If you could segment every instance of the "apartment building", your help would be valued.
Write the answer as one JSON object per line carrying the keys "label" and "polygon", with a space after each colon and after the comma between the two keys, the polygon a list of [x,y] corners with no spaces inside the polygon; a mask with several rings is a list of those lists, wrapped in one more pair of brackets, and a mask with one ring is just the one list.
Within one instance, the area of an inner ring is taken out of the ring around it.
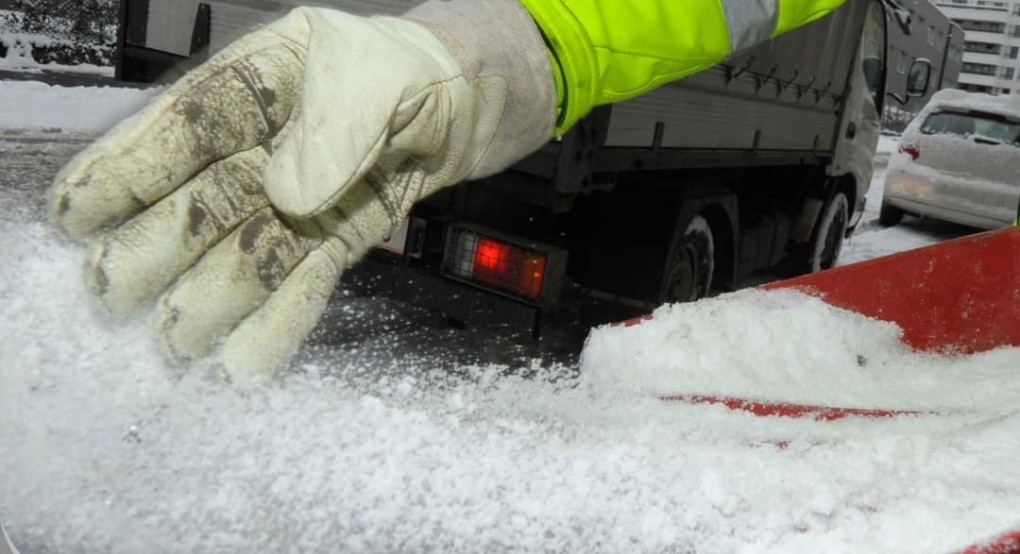
{"label": "apartment building", "polygon": [[993,94],[1020,94],[1020,22],[1020,0],[938,0],[938,7],[964,30],[965,36],[964,51],[958,87],[965,90]]}

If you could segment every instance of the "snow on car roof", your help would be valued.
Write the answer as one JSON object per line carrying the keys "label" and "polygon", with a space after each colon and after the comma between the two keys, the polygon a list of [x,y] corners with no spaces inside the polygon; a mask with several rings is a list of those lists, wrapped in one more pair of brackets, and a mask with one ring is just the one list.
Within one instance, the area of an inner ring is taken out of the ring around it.
{"label": "snow on car roof", "polygon": [[1020,120],[1020,98],[1011,95],[995,96],[983,93],[975,93],[954,89],[946,89],[937,92],[926,107],[925,112],[929,113],[935,109],[959,111],[977,110],[996,114]]}

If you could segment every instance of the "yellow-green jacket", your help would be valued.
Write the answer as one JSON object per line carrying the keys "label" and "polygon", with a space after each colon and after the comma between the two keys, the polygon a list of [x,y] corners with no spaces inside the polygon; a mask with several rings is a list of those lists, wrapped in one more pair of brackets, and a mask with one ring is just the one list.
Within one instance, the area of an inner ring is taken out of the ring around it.
{"label": "yellow-green jacket", "polygon": [[841,5],[846,0],[521,0],[541,28],[549,44],[559,96],[558,133],[566,130],[595,106],[616,102],[639,95],[661,85],[717,64],[733,53],[820,18]]}

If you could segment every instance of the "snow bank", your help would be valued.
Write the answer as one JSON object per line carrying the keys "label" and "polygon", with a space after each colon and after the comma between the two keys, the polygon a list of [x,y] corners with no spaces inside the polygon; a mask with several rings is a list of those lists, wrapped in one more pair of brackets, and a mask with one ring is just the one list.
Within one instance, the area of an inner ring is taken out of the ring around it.
{"label": "snow bank", "polygon": [[899,327],[831,306],[819,299],[794,291],[744,291],[696,304],[664,306],[655,312],[651,320],[632,327],[603,327],[593,331],[584,350],[582,373],[587,384],[596,389],[630,390],[638,394],[664,396],[683,394],[749,398],[770,401],[858,408],[921,410],[952,413],[994,408],[1007,410],[1020,405],[1020,349],[1004,349],[969,357],[941,357],[915,353],[901,344]]}
{"label": "snow bank", "polygon": [[71,131],[101,132],[107,130],[120,120],[138,110],[156,93],[155,89],[142,90],[121,88],[77,87],[59,87],[31,81],[0,81],[0,128],[12,129],[41,128],[61,129]]}
{"label": "snow bank", "polygon": [[[895,344],[896,329],[834,311],[811,299],[789,294],[746,294],[658,312],[657,321],[629,329],[604,328],[594,333],[585,353],[585,377],[574,380],[568,367],[542,371],[534,381],[502,376],[504,368],[451,367],[438,361],[424,365],[397,358],[379,361],[384,371],[367,373],[341,351],[322,351],[314,373],[291,375],[265,387],[241,391],[216,382],[207,365],[178,370],[166,367],[154,349],[146,316],[114,325],[92,314],[79,276],[83,253],[58,239],[42,224],[0,222],[0,435],[0,511],[15,543],[23,552],[526,551],[601,552],[942,552],[1019,524],[1015,508],[1020,494],[1020,417],[992,410],[978,413],[961,404],[971,391],[988,407],[1018,397],[1000,362],[1017,359],[1015,350],[959,361],[912,357]],[[749,416],[714,406],[666,404],[648,394],[662,391],[745,392],[796,399],[813,384],[832,400],[861,400],[868,391],[918,407],[923,394],[939,395],[923,406],[959,410],[949,415],[830,423]],[[931,378],[906,379],[921,363]],[[863,379],[910,391],[864,386]],[[960,382],[967,367],[978,384]],[[966,389],[951,392],[940,381]]]}

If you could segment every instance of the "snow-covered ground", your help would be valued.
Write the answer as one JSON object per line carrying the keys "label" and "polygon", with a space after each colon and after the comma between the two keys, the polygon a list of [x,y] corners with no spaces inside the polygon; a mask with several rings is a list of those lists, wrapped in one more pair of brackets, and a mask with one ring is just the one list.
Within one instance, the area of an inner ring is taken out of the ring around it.
{"label": "snow-covered ground", "polygon": [[[57,38],[70,36],[74,24],[71,20],[50,18],[44,24],[49,30],[49,34],[11,30],[23,28],[23,13],[0,9],[0,49],[6,53],[0,60],[0,70],[4,70],[35,74],[46,73],[72,73],[111,77],[115,74],[113,66],[104,66],[88,64],[64,65],[53,63],[39,63],[33,53],[34,48],[43,48],[65,46],[87,51],[91,50],[98,54],[102,47],[76,44],[66,38]],[[107,26],[105,30],[106,40],[112,43],[116,36],[116,26]]]}
{"label": "snow-covered ground", "polygon": [[100,66],[89,64],[81,64],[70,66],[55,64],[42,64],[36,61],[32,55],[33,46],[42,46],[54,44],[58,42],[48,36],[39,34],[2,32],[0,36],[0,42],[7,50],[6,56],[0,58],[0,70],[13,70],[30,73],[55,72],[61,72],[82,73],[112,77],[114,73],[114,66]]}
{"label": "snow-covered ground", "polygon": [[[630,328],[602,328],[591,335],[580,370],[538,359],[525,368],[460,364],[441,357],[406,356],[386,339],[353,347],[320,342],[291,374],[269,385],[240,391],[216,381],[210,362],[185,369],[167,367],[154,347],[145,312],[123,322],[109,322],[93,313],[79,275],[84,253],[53,234],[39,210],[44,183],[21,183],[47,173],[4,164],[0,181],[0,304],[0,515],[19,549],[29,552],[477,551],[711,552],[948,552],[1020,525],[1020,433],[1019,350],[1007,349],[972,357],[942,358],[908,352],[898,343],[896,329],[791,293],[743,292],[691,305],[661,309],[653,322]],[[3,159],[27,159],[41,140],[64,154],[145,101],[148,92],[108,89],[63,89],[30,83],[0,82],[0,140]],[[755,416],[717,406],[661,402],[658,394],[748,395],[765,400],[915,410],[917,415],[880,419],[851,418],[835,422]],[[941,239],[909,227],[881,231],[865,225],[844,253],[861,258]]]}
{"label": "snow-covered ground", "polygon": [[0,81],[0,129],[54,129],[97,133],[105,130],[124,117],[137,111],[155,91],[121,88],[59,87],[36,81]]}

